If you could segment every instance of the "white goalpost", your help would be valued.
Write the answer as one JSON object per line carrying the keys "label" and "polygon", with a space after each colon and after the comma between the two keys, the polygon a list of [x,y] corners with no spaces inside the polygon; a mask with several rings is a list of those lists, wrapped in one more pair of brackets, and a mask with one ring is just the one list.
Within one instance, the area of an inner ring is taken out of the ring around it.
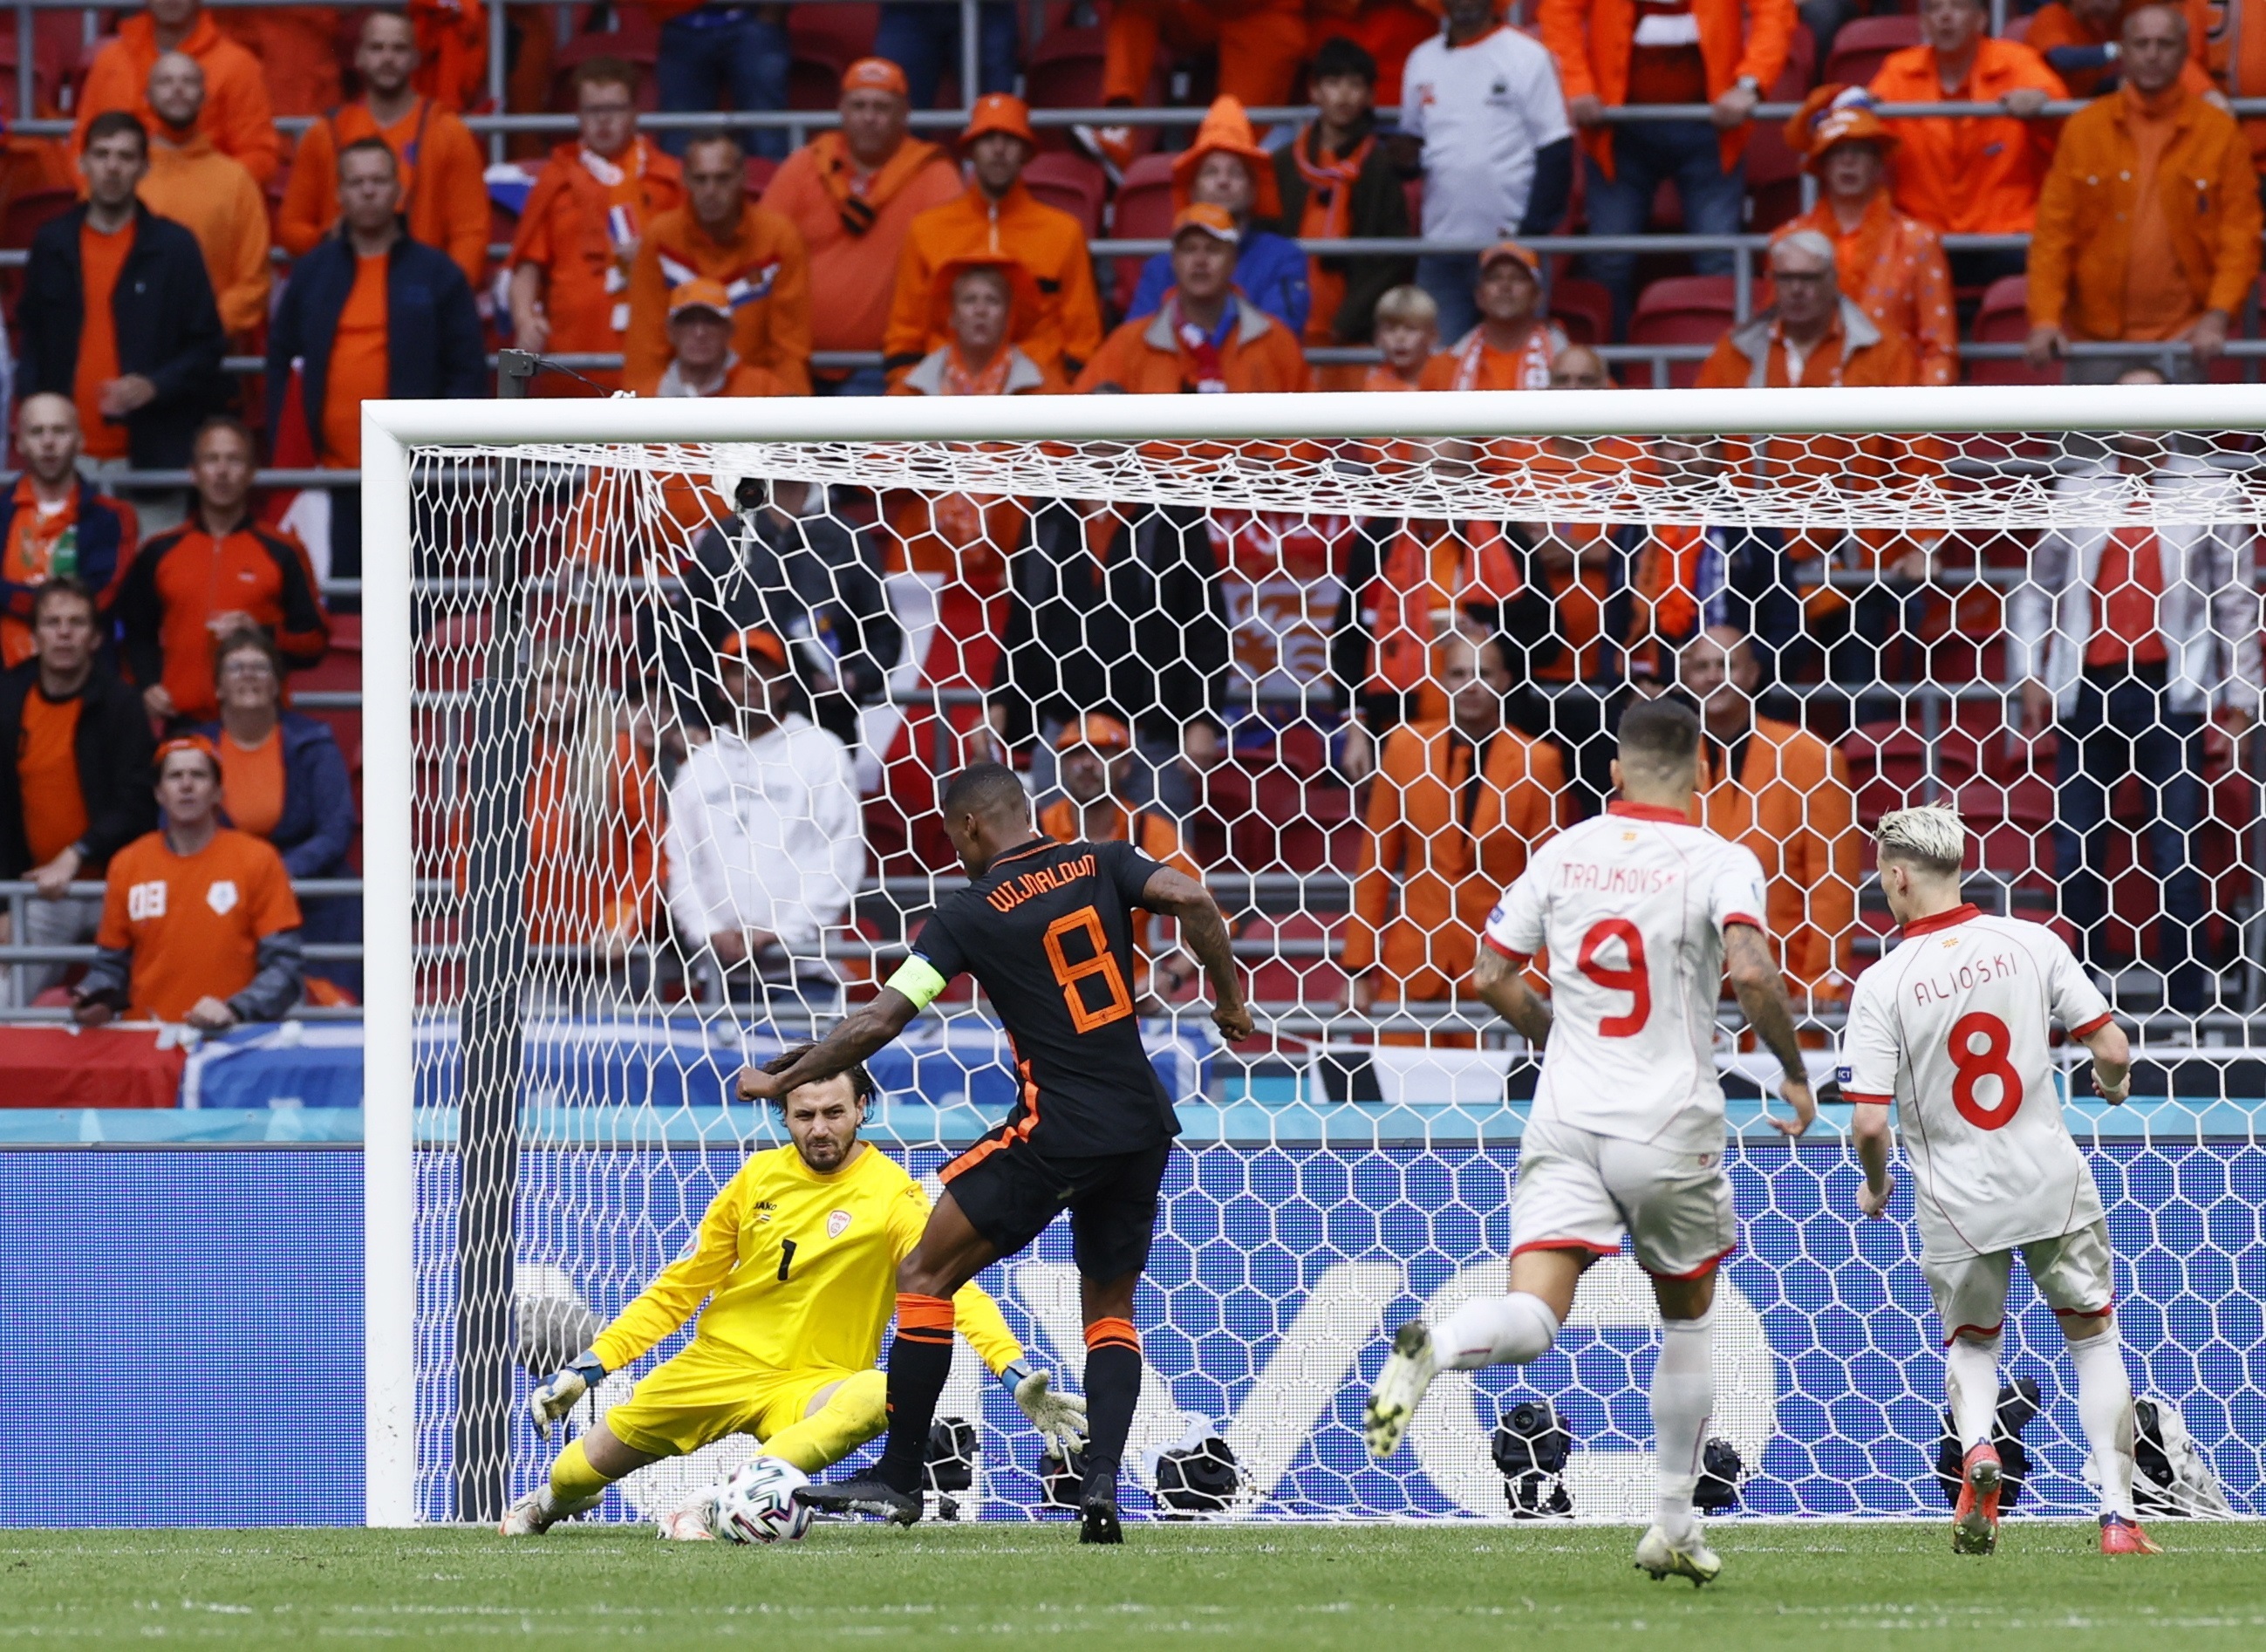
{"label": "white goalpost", "polygon": [[[1560,1349],[1532,1367],[1444,1380],[1405,1453],[1380,1469],[1361,1454],[1358,1404],[1391,1323],[1497,1284],[1532,1053],[1466,995],[1471,900],[1601,799],[1612,725],[1631,696],[1685,689],[1712,730],[1709,823],[1769,846],[1773,929],[1819,1081],[1831,1080],[1842,1000],[1892,928],[1872,886],[1865,828],[1886,807],[1952,800],[1975,837],[1974,898],[2070,932],[2140,1036],[2139,1084],[2126,1111],[2068,1103],[2109,1210],[2134,1384],[2246,1513],[2266,1496],[2266,1395],[2255,1371],[2266,1192],[2266,929],[2256,771],[2245,745],[2262,687],[2255,541],[2266,515],[2266,384],[1083,398],[367,402],[363,415],[364,1294],[367,1522],[493,1521],[547,1461],[524,1419],[525,1393],[683,1249],[708,1198],[776,1122],[729,1097],[731,1073],[823,1026],[889,969],[957,870],[934,819],[935,787],[965,762],[1005,754],[1074,835],[1113,807],[1190,860],[1228,910],[1259,1017],[1250,1048],[1220,1047],[1163,927],[1142,941],[1144,1036],[1186,1126],[1141,1306],[1149,1371],[1128,1464],[1159,1515],[1283,1518],[1530,1516],[1559,1491],[1575,1517],[1619,1518],[1650,1504],[1643,1384],[1658,1319],[1624,1259],[1592,1269]],[[1728,1007],[1721,1030],[1744,1248],[1725,1273],[1716,1422],[1738,1508],[1763,1517],[1912,1516],[1937,1509],[1941,1369],[1910,1224],[1862,1224],[1834,1107],[1796,1148],[1755,1129],[1758,1068]],[[1013,1059],[981,1002],[949,998],[881,1059],[868,1137],[925,1177],[1005,1111]],[[2156,570],[2166,648],[2144,716],[2093,692],[2083,660],[2102,561]],[[957,1502],[971,1518],[1031,1518],[1049,1502],[1038,1446],[1002,1397],[958,1367],[940,1413],[967,1419],[979,1447]],[[2038,1385],[2025,1506],[2083,1512],[2085,1453],[2050,1317],[2025,1295],[2007,1357]],[[1059,1232],[986,1277],[1033,1356],[1078,1382],[1076,1284]],[[750,1447],[742,1438],[625,1480],[598,1517],[650,1517]],[[784,781],[760,742],[806,725],[826,760]],[[1572,1451],[1536,1457],[1519,1403],[1550,1398]],[[751,701],[749,650],[777,647],[794,688]],[[1097,713],[1122,734],[1122,757],[1080,734]],[[580,1427],[651,1363],[609,1378]],[[2123,771],[2092,734],[2124,723]]]}

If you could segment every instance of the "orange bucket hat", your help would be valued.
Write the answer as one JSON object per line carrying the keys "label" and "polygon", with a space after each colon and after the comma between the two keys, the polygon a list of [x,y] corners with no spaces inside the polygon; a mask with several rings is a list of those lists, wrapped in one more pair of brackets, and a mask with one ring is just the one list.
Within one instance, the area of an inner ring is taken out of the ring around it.
{"label": "orange bucket hat", "polygon": [[1134,745],[1130,731],[1122,720],[1106,713],[1088,713],[1076,721],[1064,726],[1055,742],[1055,750],[1064,753],[1083,744],[1105,753],[1129,750]]}
{"label": "orange bucket hat", "polygon": [[1839,143],[1854,142],[1871,143],[1886,150],[1897,145],[1900,140],[1875,113],[1875,101],[1866,88],[1830,83],[1812,91],[1785,126],[1783,135],[1787,146],[1802,157],[1802,168],[1812,171],[1827,150]]}
{"label": "orange bucket hat", "polygon": [[1196,172],[1208,155],[1224,152],[1244,158],[1251,168],[1254,186],[1253,217],[1264,220],[1278,219],[1283,211],[1272,155],[1259,145],[1244,105],[1233,96],[1223,95],[1213,101],[1189,148],[1172,162],[1173,196],[1176,208],[1188,206]]}
{"label": "orange bucket hat", "polygon": [[995,132],[1003,132],[1016,136],[1035,150],[1038,143],[1030,123],[1028,106],[1021,99],[1007,93],[990,93],[980,98],[971,110],[969,123],[958,140],[958,147],[963,150],[978,137]]}
{"label": "orange bucket hat", "polygon": [[932,334],[948,334],[954,288],[961,276],[973,270],[997,270],[1005,278],[1008,286],[1010,311],[1006,336],[1011,342],[1022,339],[1037,322],[1040,308],[1040,295],[1035,279],[1026,266],[1012,257],[993,253],[971,253],[947,259],[938,267],[930,289],[930,326]]}

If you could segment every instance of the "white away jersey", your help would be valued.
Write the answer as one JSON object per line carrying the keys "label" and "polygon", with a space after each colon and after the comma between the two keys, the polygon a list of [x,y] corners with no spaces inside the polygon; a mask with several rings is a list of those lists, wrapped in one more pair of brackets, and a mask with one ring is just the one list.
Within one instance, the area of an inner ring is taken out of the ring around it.
{"label": "white away jersey", "polygon": [[1723,1145],[1723,1099],[1714,1054],[1716,1014],[1723,976],[1723,930],[1733,923],[1764,929],[1764,874],[1754,853],[1668,810],[1617,802],[1606,815],[1578,824],[1546,843],[1492,912],[1484,938],[1497,951],[1519,961],[1548,947],[1553,1021],[1536,1091],[1531,1116],[1680,1151],[1714,1152]]}
{"label": "white away jersey", "polygon": [[1988,1254],[2087,1228],[2104,1214],[2092,1176],[2066,1127],[2054,1083],[2049,1024],[2056,1020],[2080,1036],[2109,1020],[2110,1007],[2064,943],[2047,928],[1963,906],[1906,926],[1902,942],[1857,979],[1846,1025],[1838,1078],[1845,1100],[1894,1104],[1916,1185],[1916,1206],[1925,1255],[1940,1260]]}
{"label": "white away jersey", "polygon": [[1552,55],[1540,43],[1505,24],[1479,40],[1451,49],[1444,32],[1413,48],[1404,67],[1400,132],[1422,139],[1426,181],[1422,230],[1427,238],[1486,242],[1517,233],[1528,207],[1539,149],[1571,135]]}

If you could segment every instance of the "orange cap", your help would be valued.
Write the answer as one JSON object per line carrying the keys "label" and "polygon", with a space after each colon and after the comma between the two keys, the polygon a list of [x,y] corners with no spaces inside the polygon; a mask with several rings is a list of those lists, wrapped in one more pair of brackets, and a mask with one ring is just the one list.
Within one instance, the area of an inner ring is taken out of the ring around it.
{"label": "orange cap", "polygon": [[1233,218],[1224,208],[1210,203],[1195,203],[1184,207],[1176,214],[1173,225],[1173,238],[1176,240],[1184,230],[1198,229],[1218,239],[1232,244],[1239,240],[1239,235]]}
{"label": "orange cap", "polygon": [[1005,277],[1009,290],[1010,311],[1006,337],[1011,342],[1020,340],[1037,321],[1041,298],[1034,277],[1025,265],[1011,256],[996,253],[970,253],[947,259],[937,269],[931,289],[930,335],[950,336],[954,289],[961,275],[976,269],[998,270]]}
{"label": "orange cap", "polygon": [[1028,107],[1021,99],[1007,93],[996,92],[982,96],[972,107],[969,123],[959,138],[959,146],[963,150],[977,138],[989,133],[1004,132],[1019,138],[1035,150],[1037,142],[1030,123]]}
{"label": "orange cap", "polygon": [[1195,175],[1208,154],[1229,153],[1245,159],[1254,180],[1253,216],[1262,219],[1278,218],[1283,210],[1272,154],[1259,145],[1244,105],[1235,97],[1224,94],[1214,100],[1188,150],[1174,157],[1172,165],[1173,195],[1175,206],[1185,207],[1189,201]]}
{"label": "orange cap", "polygon": [[788,654],[785,644],[776,632],[763,627],[749,627],[727,636],[719,647],[720,655],[743,659],[752,655],[760,655],[782,670],[788,667]]}
{"label": "orange cap", "polygon": [[157,747],[152,761],[153,772],[161,776],[169,757],[183,752],[195,752],[202,755],[209,763],[216,780],[222,775],[219,754],[212,741],[201,735],[190,734],[168,738]]}
{"label": "orange cap", "polygon": [[1055,742],[1056,751],[1066,751],[1082,745],[1104,752],[1129,750],[1133,743],[1130,731],[1121,720],[1104,713],[1090,713],[1060,730]]}
{"label": "orange cap", "polygon": [[1519,263],[1539,280],[1540,273],[1540,259],[1535,252],[1523,245],[1510,241],[1503,241],[1492,245],[1480,255],[1478,267],[1482,274],[1495,264],[1508,259]]}
{"label": "orange cap", "polygon": [[859,90],[872,90],[888,92],[902,97],[909,97],[909,85],[902,69],[889,59],[869,55],[854,62],[844,73],[840,89],[844,93]]}
{"label": "orange cap", "polygon": [[1831,148],[1839,143],[1855,142],[1875,143],[1885,150],[1898,144],[1898,136],[1878,117],[1871,94],[1866,88],[1831,82],[1814,89],[1787,123],[1783,134],[1787,145],[1801,157],[1804,170],[1814,170],[1815,164]]}
{"label": "orange cap", "polygon": [[729,295],[723,283],[712,278],[696,277],[679,284],[670,292],[668,318],[671,322],[685,312],[698,310],[709,311],[727,321],[731,318],[732,305]]}

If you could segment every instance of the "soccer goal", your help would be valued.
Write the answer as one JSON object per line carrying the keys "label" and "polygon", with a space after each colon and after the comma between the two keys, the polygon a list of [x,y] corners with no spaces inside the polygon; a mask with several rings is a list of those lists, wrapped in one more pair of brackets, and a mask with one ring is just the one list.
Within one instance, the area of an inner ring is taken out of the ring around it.
{"label": "soccer goal", "polygon": [[[2261,683],[2255,543],[2266,502],[2266,385],[951,399],[369,403],[364,411],[368,1519],[491,1521],[546,1465],[524,1399],[685,1246],[708,1199],[778,1121],[733,1099],[732,1076],[822,1027],[888,972],[957,867],[934,805],[942,777],[1002,753],[1027,774],[1046,830],[1122,833],[1199,871],[1233,919],[1260,1033],[1224,1048],[1161,919],[1135,960],[1146,1043],[1185,1125],[1139,1309],[1149,1370],[1128,1467],[1159,1515],[1195,1517],[1631,1517],[1650,1507],[1646,1385],[1658,1321],[1633,1261],[1593,1267],[1560,1348],[1532,1366],[1443,1379],[1405,1452],[1381,1468],[1363,1455],[1359,1407],[1392,1323],[1499,1286],[1531,1052],[1461,990],[1477,925],[1532,845],[1608,795],[1612,727],[1632,695],[1686,691],[1709,728],[1707,822],[1756,845],[1770,877],[1768,921],[1824,1084],[1848,983],[1893,932],[1871,879],[1865,828],[1885,808],[1942,798],[1966,818],[1976,903],[2067,927],[2139,1036],[2134,1102],[2070,1104],[2110,1210],[2123,1334],[2165,1457],[2189,1442],[2238,1512],[2259,1506],[2266,1407],[2255,1363],[2266,1263],[2259,772],[2247,747]],[[1753,1125],[1765,1078],[1727,1005],[1720,1039],[1743,1239],[1718,1300],[1717,1497],[1765,1517],[1939,1514],[1941,1371],[1910,1223],[1861,1223],[1837,1107],[1796,1147]],[[1014,1058],[980,1002],[946,998],[877,1062],[867,1138],[925,1176],[1006,1109]],[[2084,1450],[2050,1316],[2022,1286],[2007,1359],[2039,1385],[2004,1409],[2028,1452],[2023,1508],[2087,1514]],[[1034,1518],[1052,1495],[1037,1441],[965,1349],[940,1412],[971,1424],[975,1454],[937,1472],[964,1517]],[[1083,1355],[1068,1239],[1058,1232],[986,1280],[1033,1356],[1078,1385]],[[742,1436],[623,1481],[598,1517],[652,1518],[751,1449]],[[570,1426],[615,1402],[651,1361],[610,1378]]]}

